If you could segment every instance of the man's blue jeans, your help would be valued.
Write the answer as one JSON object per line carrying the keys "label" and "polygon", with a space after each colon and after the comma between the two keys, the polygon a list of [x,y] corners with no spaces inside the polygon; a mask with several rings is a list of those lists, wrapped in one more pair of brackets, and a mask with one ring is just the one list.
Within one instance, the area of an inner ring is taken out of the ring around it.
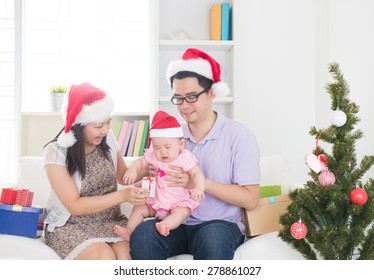
{"label": "man's blue jeans", "polygon": [[152,219],[144,222],[137,227],[131,235],[130,244],[130,254],[134,260],[159,260],[166,259],[173,256],[183,254],[192,254],[195,260],[226,260],[233,259],[236,248],[244,242],[244,236],[236,224],[227,221],[215,220],[192,226],[182,225],[175,230],[171,230],[169,236],[166,237],[158,233],[154,224],[160,220]]}

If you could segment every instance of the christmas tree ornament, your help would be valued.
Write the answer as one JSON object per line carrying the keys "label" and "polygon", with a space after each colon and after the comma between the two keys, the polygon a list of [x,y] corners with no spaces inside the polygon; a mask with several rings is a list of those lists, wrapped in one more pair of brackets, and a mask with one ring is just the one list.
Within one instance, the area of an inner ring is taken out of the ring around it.
{"label": "christmas tree ornament", "polygon": [[315,155],[313,154],[308,155],[305,160],[310,169],[317,173],[317,174],[327,166],[327,162],[326,157],[324,154],[318,155],[318,135],[316,135],[316,147],[315,151],[316,153]]}
{"label": "christmas tree ornament", "polygon": [[327,169],[326,169],[322,171],[318,178],[319,182],[322,186],[329,186],[335,184],[336,179],[334,174]]}
{"label": "christmas tree ornament", "polygon": [[342,111],[338,108],[336,110],[331,113],[330,118],[330,122],[335,126],[339,127],[343,126],[346,122],[347,118],[347,115]]}
{"label": "christmas tree ornament", "polygon": [[306,162],[310,169],[317,173],[321,172],[324,168],[326,168],[327,163],[325,155],[322,154],[317,156],[313,154],[309,154],[306,158]]}
{"label": "christmas tree ornament", "polygon": [[302,222],[301,223],[301,219],[297,222],[293,223],[290,229],[290,232],[293,237],[298,240],[305,238],[307,234],[308,230],[306,225]]}
{"label": "christmas tree ornament", "polygon": [[350,196],[351,201],[355,204],[359,205],[363,205],[367,202],[368,198],[368,196],[365,190],[361,188],[355,188],[355,189],[351,191]]}

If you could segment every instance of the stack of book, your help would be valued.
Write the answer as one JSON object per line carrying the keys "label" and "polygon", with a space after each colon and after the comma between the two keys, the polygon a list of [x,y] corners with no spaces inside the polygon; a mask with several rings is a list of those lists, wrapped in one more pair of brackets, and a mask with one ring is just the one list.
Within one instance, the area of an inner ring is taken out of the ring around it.
{"label": "stack of book", "polygon": [[225,2],[221,4],[212,4],[209,14],[210,26],[210,40],[232,40],[231,27],[231,12],[230,3]]}
{"label": "stack of book", "polygon": [[134,122],[130,122],[125,120],[121,121],[115,121],[113,131],[117,139],[119,147],[123,156],[130,157],[139,157],[143,155],[144,151],[147,147],[148,143],[149,125],[149,120],[134,120]]}

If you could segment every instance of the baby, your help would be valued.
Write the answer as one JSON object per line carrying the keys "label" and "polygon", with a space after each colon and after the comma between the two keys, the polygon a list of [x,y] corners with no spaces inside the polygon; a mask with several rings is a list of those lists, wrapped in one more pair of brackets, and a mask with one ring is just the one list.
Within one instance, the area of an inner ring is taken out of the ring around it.
{"label": "baby", "polygon": [[[190,214],[196,209],[199,204],[200,200],[204,198],[205,178],[200,169],[196,158],[188,150],[184,149],[185,140],[183,138],[183,131],[177,120],[163,111],[158,111],[155,115],[153,119],[150,131],[150,140],[153,148],[145,151],[144,156],[136,160],[128,168],[124,176],[124,182],[127,184],[132,184],[136,181],[138,171],[145,168],[148,164],[152,164],[158,170],[158,174],[156,178],[156,188],[154,198],[149,197],[145,204],[134,206],[129,218],[126,228],[116,225],[113,230],[125,240],[129,241],[132,233],[136,227],[147,217],[155,217],[161,221],[154,224],[161,235],[167,236],[171,230],[176,228],[187,219]],[[182,167],[184,171],[188,173],[192,179],[193,185],[190,189],[183,187],[168,187],[164,177],[169,165]]]}

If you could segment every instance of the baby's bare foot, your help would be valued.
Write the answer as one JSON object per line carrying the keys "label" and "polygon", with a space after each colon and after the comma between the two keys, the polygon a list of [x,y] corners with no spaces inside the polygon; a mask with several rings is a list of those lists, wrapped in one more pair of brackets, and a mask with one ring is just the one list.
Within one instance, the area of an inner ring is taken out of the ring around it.
{"label": "baby's bare foot", "polygon": [[115,224],[114,229],[117,234],[118,235],[124,239],[124,240],[129,242],[130,240],[131,233],[128,229],[118,225],[116,225]]}
{"label": "baby's bare foot", "polygon": [[155,224],[156,228],[161,235],[168,236],[170,232],[170,231],[169,227],[165,224],[161,222],[159,222]]}

